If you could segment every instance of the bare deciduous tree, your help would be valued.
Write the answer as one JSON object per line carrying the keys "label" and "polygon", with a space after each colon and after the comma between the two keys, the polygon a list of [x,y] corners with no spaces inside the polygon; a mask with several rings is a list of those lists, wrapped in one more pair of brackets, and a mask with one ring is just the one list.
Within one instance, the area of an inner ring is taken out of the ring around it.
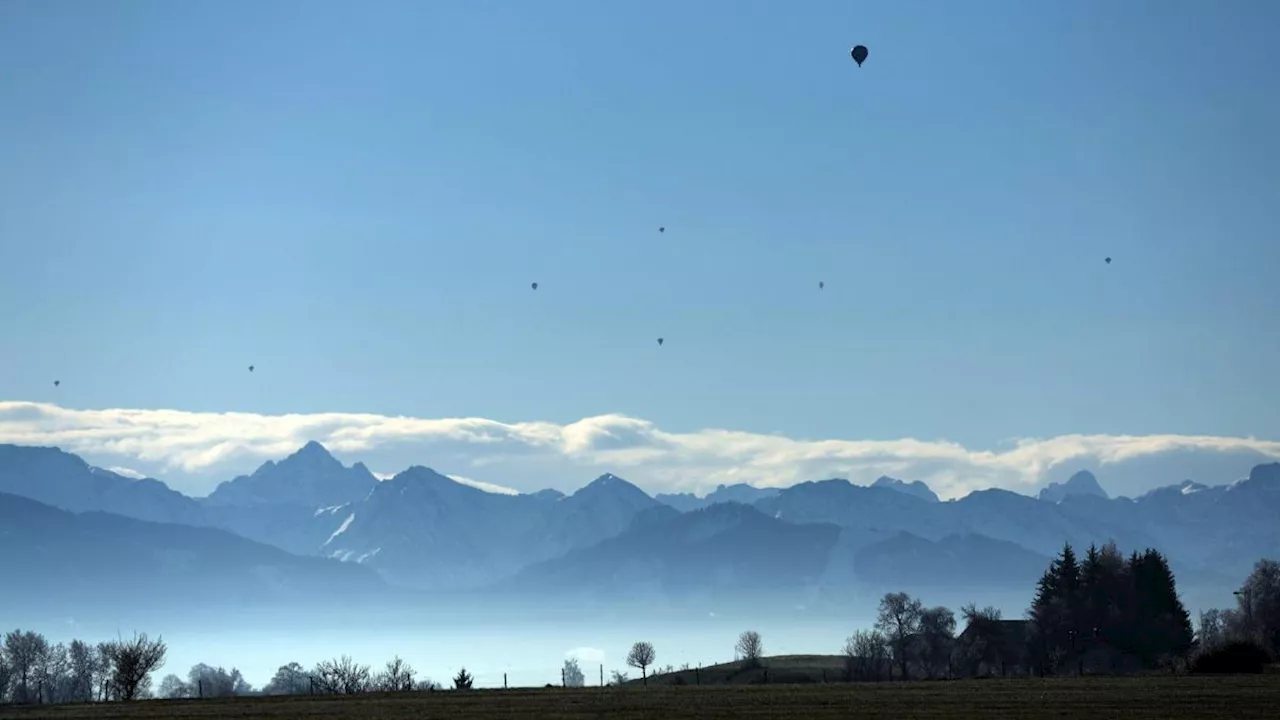
{"label": "bare deciduous tree", "polygon": [[366,692],[370,687],[371,673],[369,665],[358,665],[348,656],[344,655],[339,658],[322,662],[317,665],[314,672],[316,691],[325,694],[339,694],[348,695]]}
{"label": "bare deciduous tree", "polygon": [[73,639],[68,648],[68,656],[70,680],[70,700],[75,701],[91,701],[93,697],[94,683],[94,675],[96,660],[94,648],[83,641]]}
{"label": "bare deciduous tree", "polygon": [[611,671],[611,672],[611,678],[609,684],[615,686],[621,686],[628,682],[628,674],[615,670]]}
{"label": "bare deciduous tree", "polygon": [[954,647],[956,622],[954,613],[946,607],[940,606],[923,610],[920,616],[920,631],[917,649],[920,665],[927,678],[950,677],[952,669],[951,658]]}
{"label": "bare deciduous tree", "polygon": [[291,662],[279,668],[271,680],[263,689],[263,694],[270,695],[301,695],[308,694],[311,689],[311,679],[302,666],[296,662]]}
{"label": "bare deciduous tree", "polygon": [[847,677],[851,681],[879,681],[885,673],[888,659],[888,651],[886,639],[881,633],[873,630],[857,631],[845,640],[844,651]]}
{"label": "bare deciduous tree", "polygon": [[43,658],[48,651],[49,645],[43,635],[30,631],[15,630],[6,634],[4,638],[4,649],[13,679],[12,700],[16,705],[36,701],[39,667]]}
{"label": "bare deciduous tree", "polygon": [[96,645],[93,650],[93,681],[95,697],[100,701],[106,701],[115,699],[115,695],[111,684],[112,668],[109,655],[110,643],[102,642]]}
{"label": "bare deciduous tree", "polygon": [[735,646],[735,651],[747,668],[758,667],[763,654],[763,647],[761,637],[757,631],[746,631],[741,633]]}
{"label": "bare deciduous tree", "polygon": [[911,645],[920,630],[920,624],[923,607],[920,600],[912,598],[905,593],[887,593],[880,602],[876,627],[886,638],[900,671],[900,677],[904,680],[908,679],[908,673]]}
{"label": "bare deciduous tree", "polygon": [[1238,606],[1232,617],[1238,636],[1253,640],[1264,646],[1275,657],[1280,657],[1280,562],[1263,558],[1256,563],[1253,570],[1235,594]]}
{"label": "bare deciduous tree", "polygon": [[125,701],[133,700],[149,689],[150,675],[163,665],[167,648],[160,637],[152,641],[144,634],[136,634],[132,640],[119,640],[104,644],[106,657],[110,668],[110,677],[109,682],[115,698]]}
{"label": "bare deciduous tree", "polygon": [[0,644],[0,704],[4,704],[7,701],[8,691],[12,677],[12,670],[5,656],[4,648]]}
{"label": "bare deciduous tree", "polygon": [[171,673],[167,675],[161,680],[156,693],[157,697],[164,699],[179,699],[192,697],[192,693],[189,685],[176,675]]}
{"label": "bare deciduous tree", "polygon": [[252,688],[244,679],[240,671],[233,667],[229,672],[221,667],[214,667],[201,663],[192,667],[188,675],[187,684],[195,695],[204,698],[215,698],[230,697],[252,693]]}
{"label": "bare deciduous tree", "polygon": [[585,687],[585,676],[576,658],[570,658],[565,660],[562,670],[563,683],[565,687]]}
{"label": "bare deciduous tree", "polygon": [[388,661],[383,671],[376,678],[375,685],[378,690],[385,692],[400,692],[413,690],[415,670],[405,661],[397,656]]}
{"label": "bare deciduous tree", "polygon": [[652,644],[646,641],[642,641],[634,643],[626,659],[627,665],[642,670],[642,678],[647,686],[647,675],[646,670],[648,666],[652,665],[656,657],[656,653]]}
{"label": "bare deciduous tree", "polygon": [[1006,662],[1006,645],[1001,622],[1001,613],[999,609],[991,606],[979,609],[975,604],[971,603],[961,608],[961,614],[966,626],[963,633],[965,644],[958,648],[959,662],[964,666],[964,671],[972,675],[994,668],[1000,668],[1002,672]]}
{"label": "bare deciduous tree", "polygon": [[65,702],[70,699],[70,666],[67,646],[63,643],[47,646],[44,652],[39,659],[35,674],[39,702],[49,704]]}
{"label": "bare deciduous tree", "polygon": [[419,691],[432,692],[442,690],[442,686],[438,683],[428,678],[423,678],[415,683],[414,690]]}

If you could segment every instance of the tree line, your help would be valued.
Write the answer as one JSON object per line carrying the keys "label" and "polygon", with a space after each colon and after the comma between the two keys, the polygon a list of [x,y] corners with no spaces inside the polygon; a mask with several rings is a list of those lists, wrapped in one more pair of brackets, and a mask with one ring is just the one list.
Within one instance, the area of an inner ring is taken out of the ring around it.
{"label": "tree line", "polygon": [[[959,611],[965,629],[957,636],[957,615],[947,607],[931,607],[905,593],[888,593],[880,600],[875,627],[853,633],[843,644],[845,681],[958,678],[987,675],[1116,673],[1158,667],[1206,672],[1259,670],[1263,664],[1280,660],[1280,562],[1261,559],[1235,594],[1236,608],[1201,611],[1197,631],[1179,597],[1173,572],[1164,556],[1152,549],[1125,557],[1111,543],[1089,548],[1082,559],[1066,544],[1038,581],[1033,602],[1022,620],[1004,620],[999,609],[968,604]],[[344,695],[371,692],[435,691],[442,688],[397,656],[377,672],[345,655],[318,663],[309,670],[294,661],[281,667],[261,690],[255,690],[236,669],[197,664],[183,678],[170,673],[153,689],[152,677],[164,664],[167,646],[142,634],[94,645],[78,640],[53,645],[39,632],[16,630],[4,634],[0,649],[0,702],[17,704],[122,701],[149,698],[213,698],[252,695]],[[640,671],[644,684],[656,675],[673,675],[691,668],[656,668],[657,649],[645,640],[631,646],[625,664]],[[762,668],[765,656],[761,634],[748,629],[739,636],[733,652],[742,669]],[[575,658],[563,664],[560,684],[567,687],[585,687],[587,678]],[[470,690],[475,677],[463,667],[451,680],[454,690]],[[627,684],[627,674],[614,670],[609,684]]]}
{"label": "tree line", "polygon": [[[1196,632],[1178,594],[1175,577],[1166,558],[1153,548],[1123,556],[1113,542],[1101,546],[1091,545],[1081,560],[1067,543],[1037,582],[1034,598],[1023,619],[1006,620],[999,609],[968,604],[959,611],[965,629],[957,636],[957,614],[944,606],[929,607],[904,592],[888,593],[880,599],[875,627],[853,633],[843,645],[845,681],[867,681],[952,678],[997,675],[1115,674],[1155,668],[1201,672],[1257,672],[1268,662],[1280,661],[1280,562],[1261,559],[1236,594],[1237,609],[1203,611]],[[735,650],[744,668],[759,667],[763,654],[759,633],[744,632]],[[634,645],[626,661],[647,679],[656,654],[649,642]]]}
{"label": "tree line", "polygon": [[1280,563],[1261,559],[1236,596],[1240,608],[1232,611],[1206,611],[1196,632],[1178,594],[1175,577],[1165,557],[1153,548],[1123,556],[1112,542],[1101,547],[1090,546],[1081,560],[1067,543],[1037,582],[1035,596],[1023,620],[1004,620],[998,608],[967,605],[960,610],[966,629],[957,637],[955,616],[947,607],[929,607],[904,593],[889,593],[881,600],[875,629],[853,633],[844,646],[849,680],[875,680],[1003,675],[1113,674],[1156,668],[1190,671],[1209,669],[1196,661],[1232,642],[1251,642],[1260,649],[1259,658],[1280,659]]}
{"label": "tree line", "polygon": [[120,639],[94,645],[78,640],[53,645],[41,634],[30,631],[15,630],[4,634],[0,655],[0,701],[17,704],[107,701],[127,701],[149,695],[151,674],[163,664],[166,648],[161,638],[153,640],[141,633],[128,640]]}

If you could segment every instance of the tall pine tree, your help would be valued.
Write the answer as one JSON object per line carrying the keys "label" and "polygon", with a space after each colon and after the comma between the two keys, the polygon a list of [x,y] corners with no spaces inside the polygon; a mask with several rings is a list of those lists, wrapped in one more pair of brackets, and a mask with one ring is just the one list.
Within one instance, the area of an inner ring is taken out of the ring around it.
{"label": "tall pine tree", "polygon": [[1061,553],[1052,563],[1039,582],[1035,599],[1029,613],[1031,626],[1030,651],[1041,674],[1055,672],[1070,650],[1073,626],[1073,611],[1078,605],[1080,581],[1080,571],[1074,551],[1069,544],[1065,544]]}
{"label": "tall pine tree", "polygon": [[1152,667],[1165,658],[1183,657],[1190,648],[1193,634],[1189,615],[1177,595],[1175,579],[1166,559],[1157,551],[1150,549],[1124,559],[1112,542],[1100,548],[1092,545],[1079,565],[1071,545],[1066,545],[1039,581],[1035,598],[1028,613],[1031,626],[1031,652],[1041,672],[1054,672],[1065,666],[1083,668],[1082,657],[1091,648],[1103,643]]}

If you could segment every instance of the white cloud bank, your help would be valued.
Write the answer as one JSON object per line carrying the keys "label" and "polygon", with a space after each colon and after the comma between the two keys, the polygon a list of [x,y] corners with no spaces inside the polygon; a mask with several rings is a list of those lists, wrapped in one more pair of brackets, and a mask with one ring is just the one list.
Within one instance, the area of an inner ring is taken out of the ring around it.
{"label": "white cloud bank", "polygon": [[[866,483],[881,475],[927,481],[943,499],[959,497],[976,488],[999,487],[1024,492],[1044,483],[1050,472],[1069,464],[1104,466],[1181,452],[1244,455],[1259,458],[1280,458],[1280,442],[1253,438],[1171,435],[1124,436],[1070,435],[1041,439],[1019,439],[1003,450],[974,450],[946,441],[808,439],[716,429],[684,433],[666,432],[645,420],[618,415],[595,416],[564,425],[548,422],[504,422],[480,418],[433,419],[345,413],[267,415],[134,409],[79,410],[32,402],[0,402],[0,443],[55,446],[96,459],[111,458],[114,464],[155,468],[162,480],[168,474],[240,473],[245,465],[284,457],[314,439],[334,452],[358,459],[391,448],[412,447],[412,463],[427,464],[442,456],[486,471],[479,473],[527,491],[549,486],[571,490],[591,479],[589,473],[613,471],[652,492],[707,491],[722,483],[746,482],[760,486],[781,486],[835,476]],[[544,475],[513,481],[502,467],[536,469]],[[512,489],[459,476],[465,482],[500,492]]]}

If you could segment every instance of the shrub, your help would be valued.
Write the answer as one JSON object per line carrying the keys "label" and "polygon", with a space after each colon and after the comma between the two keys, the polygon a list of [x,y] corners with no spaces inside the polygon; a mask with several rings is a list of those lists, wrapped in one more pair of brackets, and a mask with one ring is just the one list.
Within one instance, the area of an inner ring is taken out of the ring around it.
{"label": "shrub", "polygon": [[1192,672],[1198,674],[1257,674],[1262,673],[1270,661],[1269,655],[1263,647],[1253,641],[1232,641],[1206,651],[1197,656],[1192,665]]}

